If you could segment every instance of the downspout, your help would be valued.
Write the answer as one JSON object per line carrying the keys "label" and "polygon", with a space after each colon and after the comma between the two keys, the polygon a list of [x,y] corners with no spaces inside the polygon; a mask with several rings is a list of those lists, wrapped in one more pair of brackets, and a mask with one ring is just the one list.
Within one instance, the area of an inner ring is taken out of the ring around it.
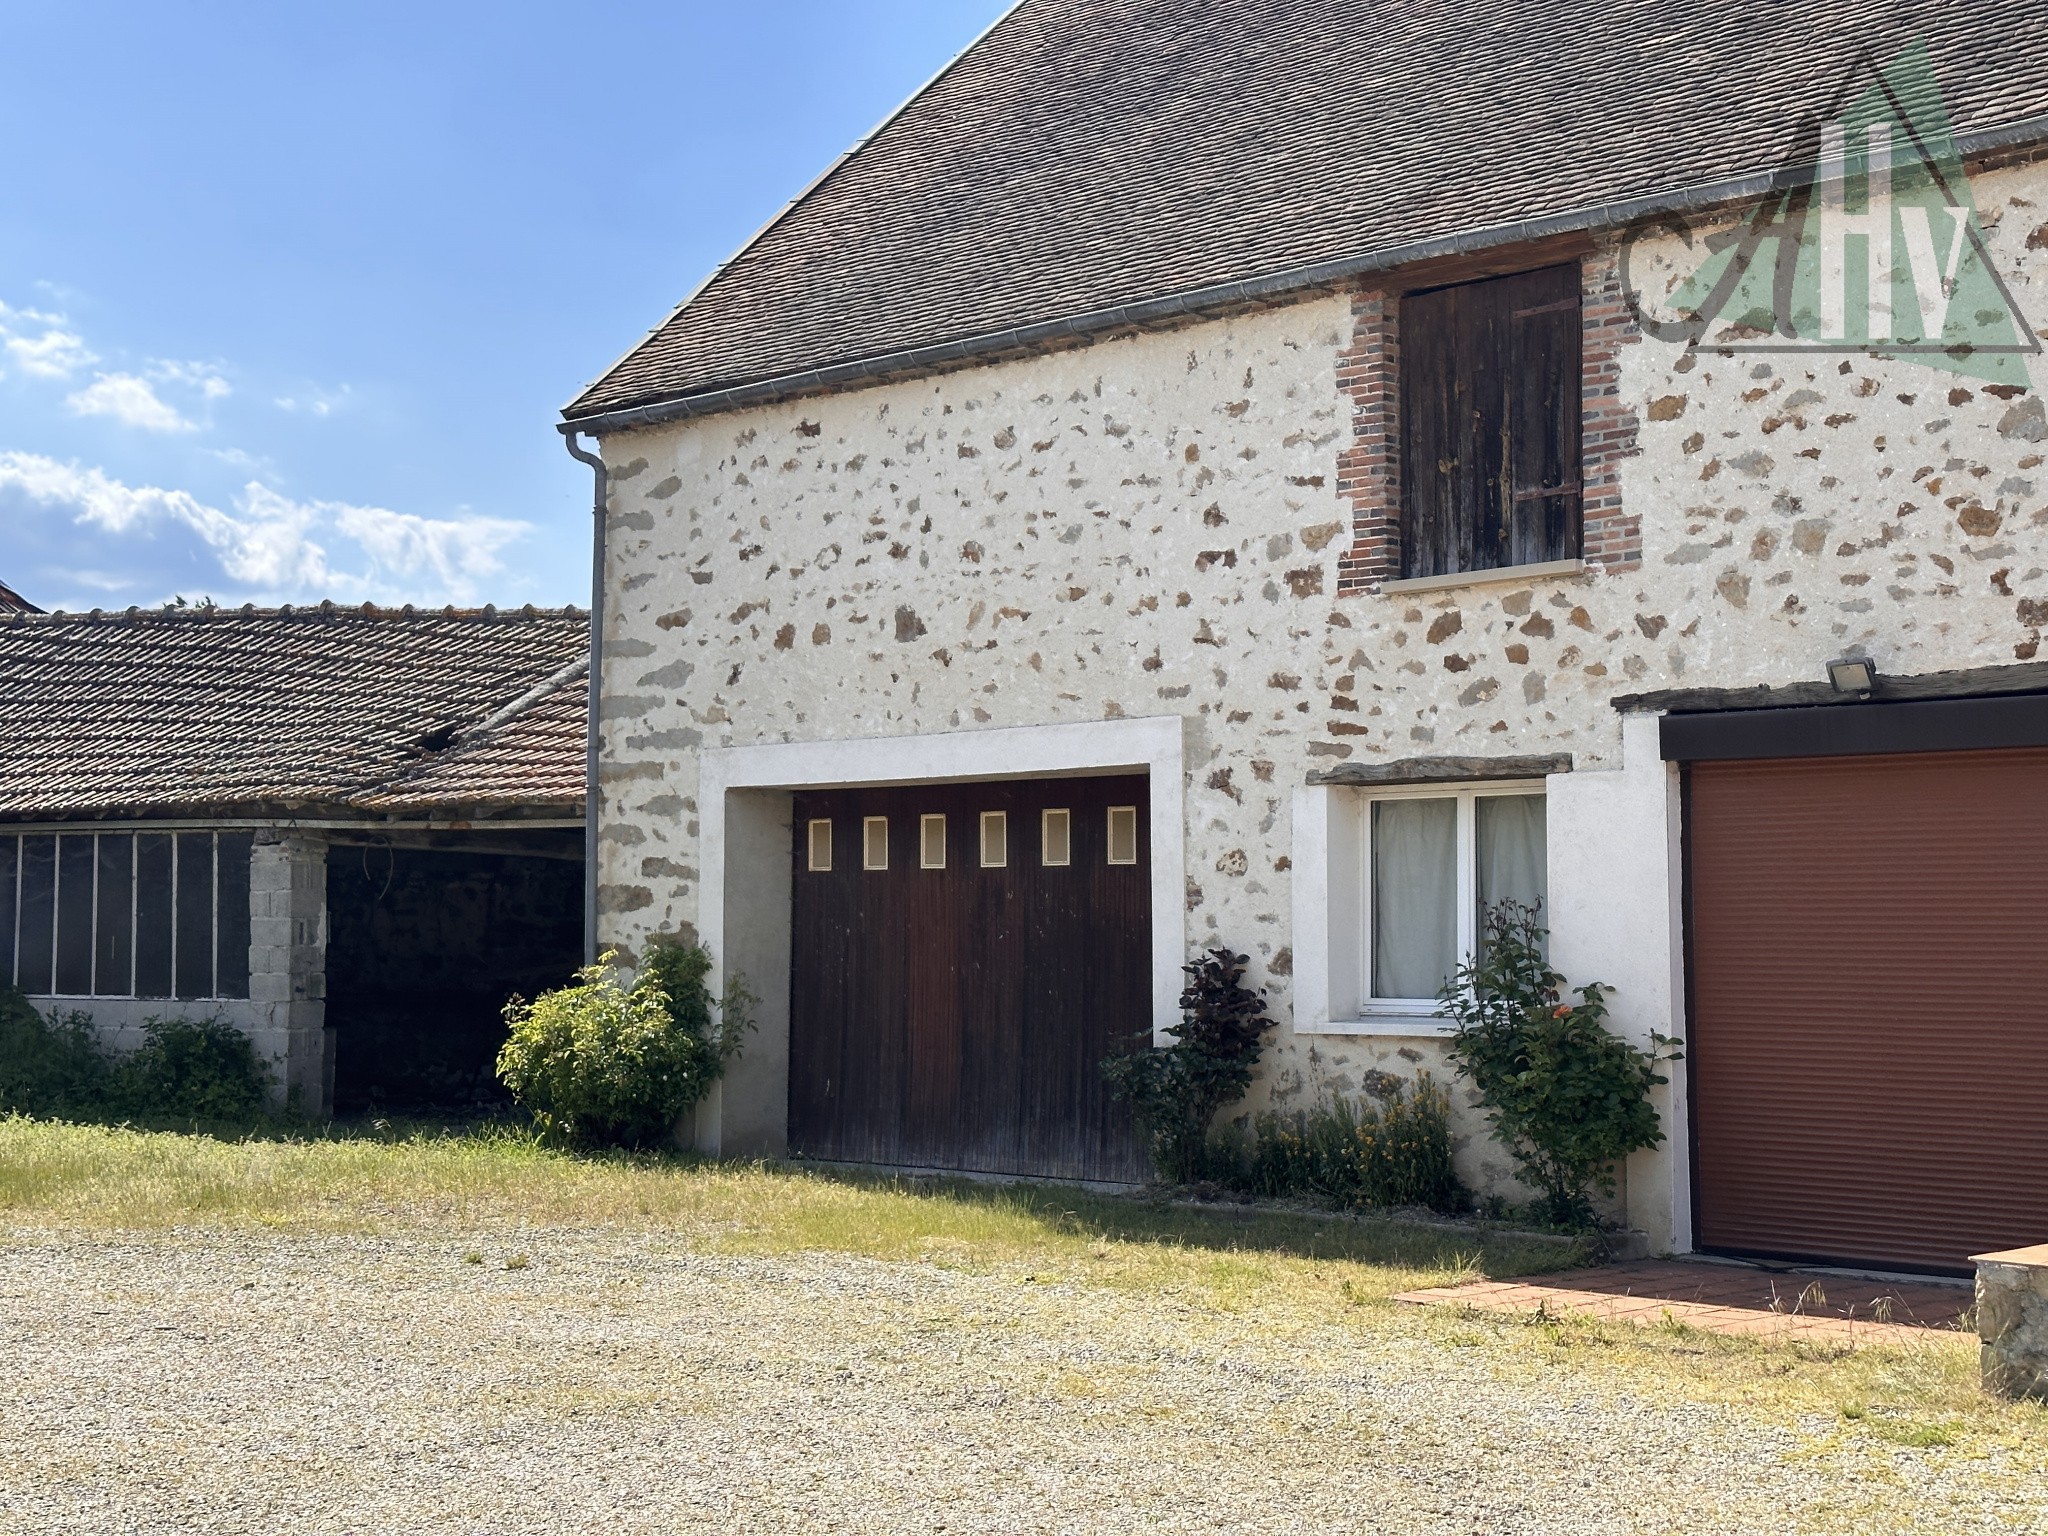
{"label": "downspout", "polygon": [[592,537],[592,584],[591,588],[586,737],[584,951],[586,965],[596,962],[598,951],[598,847],[600,788],[599,784],[601,671],[605,602],[606,525],[608,490],[607,468],[601,456],[579,446],[579,431],[564,427],[562,436],[570,455],[593,470]]}

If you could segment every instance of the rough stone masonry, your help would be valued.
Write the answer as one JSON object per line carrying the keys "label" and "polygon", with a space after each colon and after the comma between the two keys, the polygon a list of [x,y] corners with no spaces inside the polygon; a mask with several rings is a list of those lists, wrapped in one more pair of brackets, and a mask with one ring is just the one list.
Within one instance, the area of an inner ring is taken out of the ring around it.
{"label": "rough stone masonry", "polygon": [[[1371,387],[1372,295],[1346,291],[1158,333],[616,434],[603,441],[611,485],[602,729],[601,919],[604,943],[632,951],[649,932],[694,924],[698,890],[697,752],[705,746],[900,735],[1166,714],[1184,722],[1187,940],[1247,949],[1283,1020],[1254,1101],[1284,1100],[1317,1082],[1356,1087],[1365,1071],[1444,1070],[1435,1040],[1298,1036],[1290,1029],[1290,793],[1312,769],[1418,755],[1570,754],[1579,770],[1618,766],[1622,728],[1612,698],[1652,688],[1808,681],[1826,656],[1865,646],[1894,674],[2035,659],[2048,618],[2041,393],[1986,387],[1899,358],[1741,357],[1622,334],[1611,301],[1586,307],[1602,378],[1588,392],[1589,449],[1616,486],[1584,574],[1405,595],[1383,592],[1370,545],[1374,466],[1387,441],[1386,390]],[[2048,277],[2048,167],[2029,165],[1978,174],[1974,188],[1997,268],[2038,328]],[[1611,299],[1611,248],[1586,256],[1587,293]],[[1503,1169],[1469,1144],[1466,1158],[1483,1182]]]}

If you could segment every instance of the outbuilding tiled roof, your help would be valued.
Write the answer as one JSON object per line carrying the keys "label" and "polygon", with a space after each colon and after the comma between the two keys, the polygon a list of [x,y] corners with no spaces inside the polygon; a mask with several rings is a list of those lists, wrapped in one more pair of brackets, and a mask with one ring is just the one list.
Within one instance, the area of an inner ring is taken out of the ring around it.
{"label": "outbuilding tiled roof", "polygon": [[463,734],[447,751],[427,757],[382,783],[349,796],[351,805],[381,813],[406,814],[458,802],[474,806],[580,805],[584,796],[588,716],[587,661],[579,661],[546,680],[531,698],[504,712],[503,717]]}
{"label": "outbuilding tiled roof", "polygon": [[0,613],[38,613],[43,611],[0,582]]}
{"label": "outbuilding tiled roof", "polygon": [[347,610],[324,605],[305,609],[177,610],[84,615],[17,615],[0,618],[0,817],[21,819],[185,813],[351,815],[578,814],[583,797],[588,615],[576,610]]}
{"label": "outbuilding tiled roof", "polygon": [[667,403],[926,347],[977,350],[1016,329],[1060,322],[1086,332],[1123,307],[1214,293],[1216,287],[1422,248],[1434,241],[1603,209],[1771,170],[1784,160],[1803,121],[1827,109],[1861,53],[1881,62],[1924,39],[1959,137],[2040,121],[2021,136],[2048,139],[2048,43],[2041,0],[1684,0],[1023,0],[986,36],[835,167],[564,411],[570,420]]}

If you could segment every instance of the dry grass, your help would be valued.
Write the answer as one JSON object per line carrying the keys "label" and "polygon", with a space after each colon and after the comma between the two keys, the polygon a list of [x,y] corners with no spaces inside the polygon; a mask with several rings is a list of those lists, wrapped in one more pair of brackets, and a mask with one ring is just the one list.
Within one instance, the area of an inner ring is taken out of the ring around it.
{"label": "dry grass", "polygon": [[1527,1273],[1566,1266],[1572,1252],[1508,1234],[1471,1234],[1403,1221],[1331,1221],[1304,1214],[1198,1207],[1049,1186],[882,1178],[673,1158],[572,1156],[511,1131],[229,1141],[198,1135],[47,1123],[0,1117],[0,1219],[13,1224],[134,1230],[212,1224],[327,1231],[377,1231],[406,1226],[652,1227],[679,1232],[705,1248],[765,1255],[827,1250],[892,1262],[921,1262],[1139,1289],[1187,1290],[1213,1306],[1235,1308],[1287,1294],[1316,1292],[1339,1306],[1481,1274]]}
{"label": "dry grass", "polygon": [[1467,1234],[1404,1221],[1330,1221],[1299,1214],[1207,1209],[1051,1187],[891,1180],[675,1159],[571,1157],[509,1132],[228,1141],[193,1135],[50,1124],[0,1118],[0,1224],[78,1230],[234,1226],[319,1232],[438,1228],[505,1240],[508,1230],[605,1226],[662,1230],[706,1251],[775,1255],[823,1251],[1001,1275],[1019,1283],[1106,1287],[1226,1314],[1280,1336],[1342,1320],[1361,1328],[1421,1337],[1446,1350],[1481,1351],[1502,1376],[1623,1391],[1649,1402],[1718,1401],[1800,1424],[1827,1446],[1903,1446],[2048,1470],[2048,1410],[1990,1400],[1977,1389],[1974,1340],[1933,1332],[1921,1346],[1852,1348],[1720,1338],[1677,1326],[1652,1328],[1574,1319],[1517,1320],[1391,1303],[1394,1292],[1476,1276],[1535,1273],[1571,1262],[1570,1253],[1503,1234]]}

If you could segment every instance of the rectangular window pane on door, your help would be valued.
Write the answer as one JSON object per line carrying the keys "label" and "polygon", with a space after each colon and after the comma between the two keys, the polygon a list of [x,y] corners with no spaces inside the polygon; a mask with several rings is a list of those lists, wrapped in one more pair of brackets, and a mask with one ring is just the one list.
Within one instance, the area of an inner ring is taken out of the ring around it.
{"label": "rectangular window pane on door", "polygon": [[981,854],[980,860],[982,867],[1004,867],[1007,862],[1007,823],[1005,811],[981,812],[980,820]]}
{"label": "rectangular window pane on door", "polygon": [[1071,861],[1071,815],[1068,809],[1045,809],[1042,813],[1042,861],[1045,866],[1058,867],[1068,866]]}
{"label": "rectangular window pane on door", "polygon": [[1114,865],[1135,865],[1138,861],[1137,811],[1135,807],[1109,807],[1107,814],[1107,863]]}
{"label": "rectangular window pane on door", "polygon": [[1371,806],[1372,892],[1372,997],[1391,999],[1433,999],[1457,964],[1457,807],[1454,798],[1379,800]]}
{"label": "rectangular window pane on door", "polygon": [[221,833],[217,839],[218,919],[217,948],[217,996],[232,998],[247,998],[249,988],[250,906],[250,872],[254,837],[247,833]]}
{"label": "rectangular window pane on door", "polygon": [[0,985],[12,985],[14,981],[15,950],[18,908],[19,838],[0,835]]}
{"label": "rectangular window pane on door", "polygon": [[888,869],[888,837],[889,825],[886,817],[868,817],[863,819],[863,869],[870,871],[881,871]]}
{"label": "rectangular window pane on door", "polygon": [[829,872],[832,867],[832,822],[828,819],[814,819],[808,822],[807,835],[807,869],[811,872]]}
{"label": "rectangular window pane on door", "polygon": [[130,994],[132,979],[133,891],[133,836],[126,834],[103,834],[98,841],[98,885],[93,990],[97,996],[124,996]]}
{"label": "rectangular window pane on door", "polygon": [[57,944],[54,992],[60,995],[83,996],[91,994],[94,896],[94,837],[87,835],[61,835],[58,840]]}
{"label": "rectangular window pane on door", "polygon": [[920,867],[926,869],[942,869],[946,867],[947,817],[943,814],[922,814],[920,818]]}
{"label": "rectangular window pane on door", "polygon": [[1543,796],[1484,796],[1476,800],[1476,897],[1483,941],[1485,916],[1505,902],[1540,910],[1547,895],[1547,857],[1545,803]]}
{"label": "rectangular window pane on door", "polygon": [[172,994],[173,898],[173,840],[169,834],[141,834],[136,837],[136,970],[135,995],[142,998],[167,998]]}
{"label": "rectangular window pane on door", "polygon": [[214,905],[213,839],[211,833],[184,833],[177,836],[175,955],[175,995],[186,1000],[213,996],[214,933],[213,929]]}
{"label": "rectangular window pane on door", "polygon": [[19,920],[18,985],[25,993],[48,995],[52,990],[56,887],[56,840],[54,836],[27,836],[22,839],[21,911]]}

